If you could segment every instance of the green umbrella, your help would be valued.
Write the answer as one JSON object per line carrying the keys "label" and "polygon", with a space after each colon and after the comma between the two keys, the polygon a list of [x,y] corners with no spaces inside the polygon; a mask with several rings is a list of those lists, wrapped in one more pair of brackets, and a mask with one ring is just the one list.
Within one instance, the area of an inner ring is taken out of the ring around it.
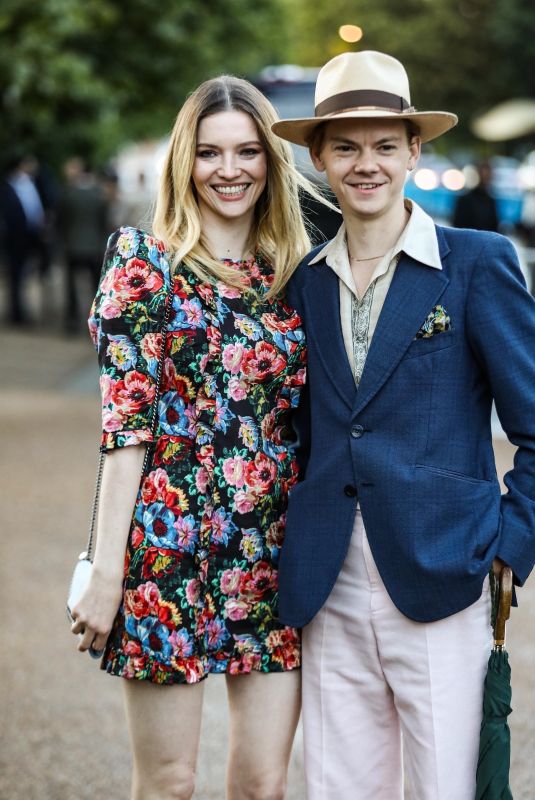
{"label": "green umbrella", "polygon": [[514,800],[509,785],[510,753],[510,733],[507,718],[511,711],[511,670],[505,645],[505,622],[509,617],[512,598],[512,570],[508,567],[504,567],[498,580],[493,580],[493,604],[494,634],[494,647],[490,655],[484,687],[483,708],[483,717],[480,734],[480,744],[476,778],[476,800]]}

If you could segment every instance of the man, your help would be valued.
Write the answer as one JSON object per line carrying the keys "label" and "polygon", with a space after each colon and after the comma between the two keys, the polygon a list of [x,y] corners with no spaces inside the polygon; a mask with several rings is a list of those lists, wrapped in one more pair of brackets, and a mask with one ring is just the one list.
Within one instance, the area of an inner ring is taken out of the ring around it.
{"label": "man", "polygon": [[78,331],[80,322],[79,303],[77,287],[77,275],[84,270],[88,276],[92,292],[96,292],[102,264],[102,256],[109,231],[106,198],[95,176],[80,157],[71,157],[64,164],[65,185],[61,193],[58,211],[58,230],[60,231],[66,271],[65,278],[65,314],[64,325],[67,332]]}
{"label": "man", "polygon": [[499,224],[496,201],[490,192],[492,176],[491,165],[487,162],[482,162],[477,167],[479,182],[475,187],[463,195],[459,196],[455,205],[452,223],[455,227],[498,232]]}
{"label": "man", "polygon": [[[404,740],[407,779],[415,800],[472,800],[474,793],[484,674],[491,646],[488,570],[510,564],[518,585],[525,581],[535,559],[535,304],[525,288],[512,245],[497,234],[442,228],[402,195],[406,175],[417,163],[421,143],[432,140],[456,124],[456,116],[442,112],[418,112],[411,106],[408,80],[402,64],[384,53],[362,52],[336,56],[318,74],[315,118],[277,122],[273,129],[286,140],[309,145],[314,165],[324,172],[342,210],[344,223],[334,240],[314,250],[302,263],[290,282],[288,297],[303,318],[308,340],[308,400],[297,413],[297,449],[304,477],[290,494],[285,541],[280,562],[280,615],[285,622],[303,629],[303,707],[307,800],[398,800],[402,797],[401,732]],[[493,398],[508,438],[518,447],[514,469],[505,477],[508,492],[500,498],[491,439],[491,410]]]}
{"label": "man", "polygon": [[8,318],[11,325],[23,325],[29,322],[24,296],[24,285],[27,275],[28,262],[35,251],[38,255],[42,264],[45,238],[45,212],[41,196],[34,178],[37,161],[31,155],[16,155],[9,160],[4,178],[0,183],[0,238],[5,253],[9,299]]}

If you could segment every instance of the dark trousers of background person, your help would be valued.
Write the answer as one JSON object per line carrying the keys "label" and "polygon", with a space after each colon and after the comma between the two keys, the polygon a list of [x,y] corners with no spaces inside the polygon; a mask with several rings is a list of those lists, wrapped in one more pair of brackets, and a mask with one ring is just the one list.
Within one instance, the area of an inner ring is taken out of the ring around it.
{"label": "dark trousers of background person", "polygon": [[[95,256],[67,254],[65,258],[65,315],[64,320],[66,328],[70,330],[77,329],[82,321],[80,309],[78,280],[77,276],[84,273],[89,277],[91,291],[95,296],[98,286],[102,263],[101,255]],[[90,308],[83,308],[84,322],[88,315]]]}
{"label": "dark trousers of background person", "polygon": [[25,324],[28,320],[28,317],[23,296],[24,284],[27,275],[28,259],[28,253],[26,249],[18,244],[11,246],[7,242],[4,251],[8,292],[7,297],[8,308],[7,309],[7,315],[9,323],[15,325]]}

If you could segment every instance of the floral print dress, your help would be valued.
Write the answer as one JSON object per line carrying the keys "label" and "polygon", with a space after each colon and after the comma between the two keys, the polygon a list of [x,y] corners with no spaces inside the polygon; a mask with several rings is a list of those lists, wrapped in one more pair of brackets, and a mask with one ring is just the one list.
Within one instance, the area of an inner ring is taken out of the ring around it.
{"label": "floral print dress", "polygon": [[124,227],[110,237],[101,280],[88,323],[99,356],[103,415],[103,446],[105,450],[152,441],[150,426],[166,299],[172,290],[172,306],[158,409],[158,423],[150,465],[141,482],[134,509],[126,554],[123,599],[101,663],[110,674],[160,683],[196,683],[212,672],[286,671],[299,666],[300,649],[298,632],[277,621],[277,561],[284,534],[287,493],[297,479],[297,464],[291,448],[289,413],[297,405],[305,376],[305,339],[298,314],[279,300],[268,302],[261,299],[272,279],[271,267],[258,257],[248,263],[226,262],[244,271],[255,294],[222,284],[202,282],[191,271],[180,267],[171,278],[169,257],[162,244],[142,231]]}

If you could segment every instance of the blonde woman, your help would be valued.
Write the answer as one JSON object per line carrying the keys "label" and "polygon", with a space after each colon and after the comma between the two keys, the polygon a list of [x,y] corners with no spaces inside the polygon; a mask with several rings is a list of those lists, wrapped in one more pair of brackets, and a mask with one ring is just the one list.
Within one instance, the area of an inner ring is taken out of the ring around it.
{"label": "blonde woman", "polygon": [[[201,719],[203,680],[212,672],[226,675],[231,720],[227,798],[284,798],[287,768],[300,706],[300,644],[297,630],[280,624],[277,617],[277,560],[284,533],[287,493],[298,477],[288,432],[289,413],[297,405],[304,378],[305,344],[299,316],[281,298],[285,283],[310,246],[297,203],[299,185],[306,185],[294,170],[290,148],[270,131],[276,116],[269,103],[249,82],[226,76],[203,83],[187,100],[177,117],[163,172],[151,235],[126,227],[112,235],[90,321],[101,369],[105,462],[94,567],[89,587],[73,611],[73,633],[82,633],[79,650],[104,650],[102,669],[124,678],[127,715],[134,755],[133,800],[161,800],[192,797]],[[172,303],[158,407],[158,427],[152,443],[150,420],[165,304],[170,291]],[[139,484],[146,444],[151,443],[151,458]]]}

